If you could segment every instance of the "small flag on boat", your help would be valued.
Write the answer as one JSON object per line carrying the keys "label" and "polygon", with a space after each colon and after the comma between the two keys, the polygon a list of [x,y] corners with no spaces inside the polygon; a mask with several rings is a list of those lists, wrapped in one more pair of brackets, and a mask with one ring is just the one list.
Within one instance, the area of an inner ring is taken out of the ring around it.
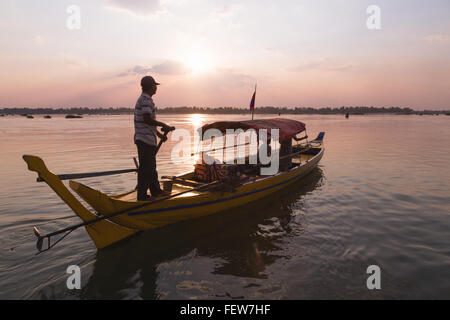
{"label": "small flag on boat", "polygon": [[256,89],[256,84],[255,86],[255,90],[250,103],[250,110],[254,110],[255,105]]}

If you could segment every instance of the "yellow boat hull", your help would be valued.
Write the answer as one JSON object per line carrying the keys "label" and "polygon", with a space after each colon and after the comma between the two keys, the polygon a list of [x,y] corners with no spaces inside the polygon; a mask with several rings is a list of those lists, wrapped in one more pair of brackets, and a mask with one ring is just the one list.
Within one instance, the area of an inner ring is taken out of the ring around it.
{"label": "yellow boat hull", "polygon": [[[109,218],[113,222],[126,227],[141,230],[146,230],[161,227],[170,224],[198,218],[237,207],[256,201],[293,184],[312,170],[322,158],[324,150],[322,149],[317,155],[307,162],[286,172],[282,172],[276,175],[262,178],[255,181],[251,181],[237,188],[232,192],[205,192],[188,194],[181,197],[172,198],[162,202],[154,203],[149,202],[148,205],[128,213]],[[112,197],[74,181],[70,181],[70,187],[97,211],[100,215],[106,215],[134,207],[141,202],[131,201],[125,201],[113,196]]]}

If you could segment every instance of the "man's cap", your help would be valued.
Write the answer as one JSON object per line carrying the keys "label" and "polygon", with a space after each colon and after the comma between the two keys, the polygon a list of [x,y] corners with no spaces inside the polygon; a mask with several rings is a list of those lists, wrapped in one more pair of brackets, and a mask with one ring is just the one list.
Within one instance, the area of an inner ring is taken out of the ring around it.
{"label": "man's cap", "polygon": [[142,87],[146,87],[154,85],[160,85],[160,84],[156,82],[152,76],[146,76],[141,79],[141,85]]}

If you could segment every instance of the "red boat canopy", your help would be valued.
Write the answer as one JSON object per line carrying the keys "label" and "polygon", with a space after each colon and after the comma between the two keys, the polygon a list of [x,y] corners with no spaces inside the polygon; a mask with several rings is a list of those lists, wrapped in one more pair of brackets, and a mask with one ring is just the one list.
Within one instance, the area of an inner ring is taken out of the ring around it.
{"label": "red boat canopy", "polygon": [[260,129],[268,129],[267,133],[270,138],[270,129],[279,129],[279,140],[284,141],[290,139],[297,134],[304,131],[306,127],[304,123],[295,120],[278,118],[276,119],[249,120],[247,121],[227,121],[217,122],[205,125],[201,128],[203,133],[204,132],[209,129],[217,129],[224,133],[226,132],[226,129],[244,129],[242,130],[253,129],[257,131]]}

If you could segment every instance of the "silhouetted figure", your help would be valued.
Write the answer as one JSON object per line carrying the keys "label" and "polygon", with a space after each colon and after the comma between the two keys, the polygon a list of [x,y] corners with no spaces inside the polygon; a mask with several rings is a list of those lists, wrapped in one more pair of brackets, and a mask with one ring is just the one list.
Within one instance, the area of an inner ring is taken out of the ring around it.
{"label": "silhouetted figure", "polygon": [[158,83],[150,76],[144,76],[141,81],[142,93],[136,103],[134,115],[134,119],[135,131],[134,140],[138,150],[139,160],[138,180],[137,191],[137,197],[138,201],[150,200],[150,196],[146,194],[149,188],[153,197],[161,195],[167,194],[161,190],[156,169],[157,137],[164,140],[167,140],[166,136],[157,131],[156,127],[160,126],[165,133],[176,129],[156,120],[156,107],[151,97],[156,93]]}

